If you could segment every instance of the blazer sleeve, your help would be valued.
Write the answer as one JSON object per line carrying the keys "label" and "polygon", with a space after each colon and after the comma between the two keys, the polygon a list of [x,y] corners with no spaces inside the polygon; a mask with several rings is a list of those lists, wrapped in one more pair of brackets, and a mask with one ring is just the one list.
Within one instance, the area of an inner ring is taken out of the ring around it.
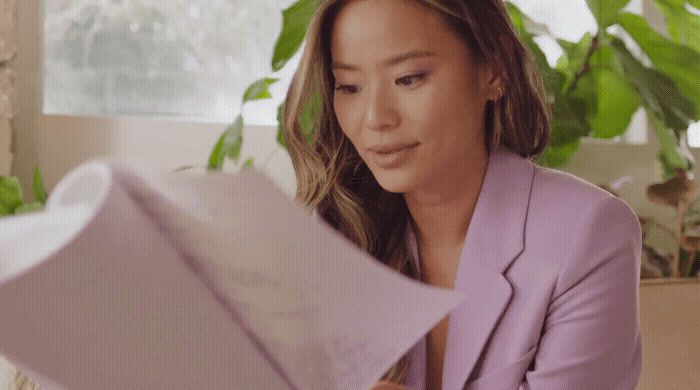
{"label": "blazer sleeve", "polygon": [[592,389],[633,390],[639,379],[641,368],[641,337],[639,321],[639,289],[642,242],[641,226],[636,215],[624,201],[612,196],[598,199],[584,212],[573,234],[549,304],[546,317],[534,362],[534,368],[526,374],[519,390],[562,389]]}

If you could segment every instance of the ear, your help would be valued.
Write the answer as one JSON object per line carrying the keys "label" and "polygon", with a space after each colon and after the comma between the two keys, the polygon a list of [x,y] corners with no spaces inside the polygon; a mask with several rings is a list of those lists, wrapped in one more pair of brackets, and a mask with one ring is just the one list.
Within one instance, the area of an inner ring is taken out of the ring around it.
{"label": "ear", "polygon": [[[504,95],[506,88],[507,72],[500,65],[495,62],[483,64],[482,75],[483,90],[487,99],[496,102]],[[499,38],[500,43],[505,48],[503,52],[508,53],[512,53],[510,41],[509,42],[502,34]]]}
{"label": "ear", "polygon": [[483,64],[481,74],[482,90],[487,100],[496,102],[503,96],[505,89],[504,77],[498,68],[492,64]]}

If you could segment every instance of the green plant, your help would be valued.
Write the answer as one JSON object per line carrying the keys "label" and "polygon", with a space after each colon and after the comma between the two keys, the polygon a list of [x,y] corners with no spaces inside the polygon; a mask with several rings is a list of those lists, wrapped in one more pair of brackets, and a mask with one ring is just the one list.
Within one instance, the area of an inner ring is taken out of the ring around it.
{"label": "green plant", "polygon": [[[535,40],[536,36],[551,35],[546,26],[536,23],[510,2],[505,3],[520,38],[529,48],[544,79],[546,89],[550,97],[549,106],[552,112],[552,141],[539,160],[539,164],[552,167],[563,166],[578,148],[582,137],[613,138],[621,135],[630,124],[633,114],[641,107],[645,109],[661,146],[658,157],[663,169],[665,179],[672,177],[677,169],[692,170],[694,161],[686,146],[686,132],[691,123],[700,117],[700,42],[700,17],[691,11],[691,7],[700,8],[700,0],[654,0],[656,4],[666,17],[670,38],[666,38],[652,29],[643,17],[622,11],[630,0],[587,0],[588,5],[598,24],[598,31],[594,34],[585,34],[577,43],[556,38],[564,53],[552,68]],[[299,0],[283,11],[283,26],[276,43],[272,60],[272,72],[280,70],[298,50],[303,42],[305,33],[319,0]],[[213,170],[221,169],[226,158],[238,162],[243,141],[243,118],[239,115],[235,122],[223,132],[211,153],[207,166]],[[265,78],[253,83],[244,94],[243,105],[252,100],[270,98],[268,87],[277,79]],[[609,31],[614,24],[624,29],[641,48],[652,64],[646,65],[645,60],[634,55],[623,40]],[[286,148],[281,122],[278,126],[277,142],[282,148]],[[314,131],[310,120],[301,125],[310,137]],[[249,158],[244,166],[251,166],[253,162]],[[313,102],[309,102],[309,112],[313,110]],[[282,108],[278,112],[278,122]]]}
{"label": "green plant", "polygon": [[13,176],[0,176],[0,217],[8,215],[19,214],[37,211],[43,209],[47,198],[47,194],[44,188],[43,180],[39,168],[35,166],[33,177],[32,188],[35,201],[28,203],[23,202],[23,191],[18,179]]}
{"label": "green plant", "polygon": [[643,248],[646,256],[643,260],[647,261],[642,270],[647,272],[646,277],[692,277],[697,276],[700,269],[700,209],[700,198],[693,199],[696,193],[697,183],[685,170],[678,169],[675,176],[661,183],[650,185],[647,190],[647,197],[655,203],[673,208],[675,212],[674,220],[670,227],[651,218],[639,218],[646,236],[647,232],[654,228],[659,230],[670,237],[674,243],[672,252],[668,253],[645,242]]}

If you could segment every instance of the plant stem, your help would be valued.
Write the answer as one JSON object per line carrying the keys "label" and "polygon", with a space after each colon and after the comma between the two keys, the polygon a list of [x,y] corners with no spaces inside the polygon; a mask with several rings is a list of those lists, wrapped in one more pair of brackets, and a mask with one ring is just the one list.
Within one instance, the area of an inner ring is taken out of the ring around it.
{"label": "plant stem", "polygon": [[575,89],[578,83],[590,70],[590,61],[594,53],[599,47],[600,36],[600,32],[594,36],[592,40],[591,45],[588,50],[585,56],[580,70],[576,74],[574,79],[567,89],[566,94],[568,94]]}
{"label": "plant stem", "polygon": [[688,253],[688,256],[685,269],[683,272],[683,276],[686,277],[691,277],[690,273],[691,273],[695,260],[695,258],[697,251],[695,250]]}
{"label": "plant stem", "polygon": [[675,249],[671,269],[672,273],[671,277],[680,277],[680,249],[683,237],[683,217],[686,205],[686,202],[682,199],[680,199],[677,206],[676,231],[676,245]]}

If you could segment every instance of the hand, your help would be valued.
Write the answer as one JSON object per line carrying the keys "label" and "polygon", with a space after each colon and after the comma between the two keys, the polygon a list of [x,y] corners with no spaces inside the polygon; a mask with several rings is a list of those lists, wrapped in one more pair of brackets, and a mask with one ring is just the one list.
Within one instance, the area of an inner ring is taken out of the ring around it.
{"label": "hand", "polygon": [[391,382],[383,380],[378,382],[369,390],[408,390],[408,388],[404,386]]}

